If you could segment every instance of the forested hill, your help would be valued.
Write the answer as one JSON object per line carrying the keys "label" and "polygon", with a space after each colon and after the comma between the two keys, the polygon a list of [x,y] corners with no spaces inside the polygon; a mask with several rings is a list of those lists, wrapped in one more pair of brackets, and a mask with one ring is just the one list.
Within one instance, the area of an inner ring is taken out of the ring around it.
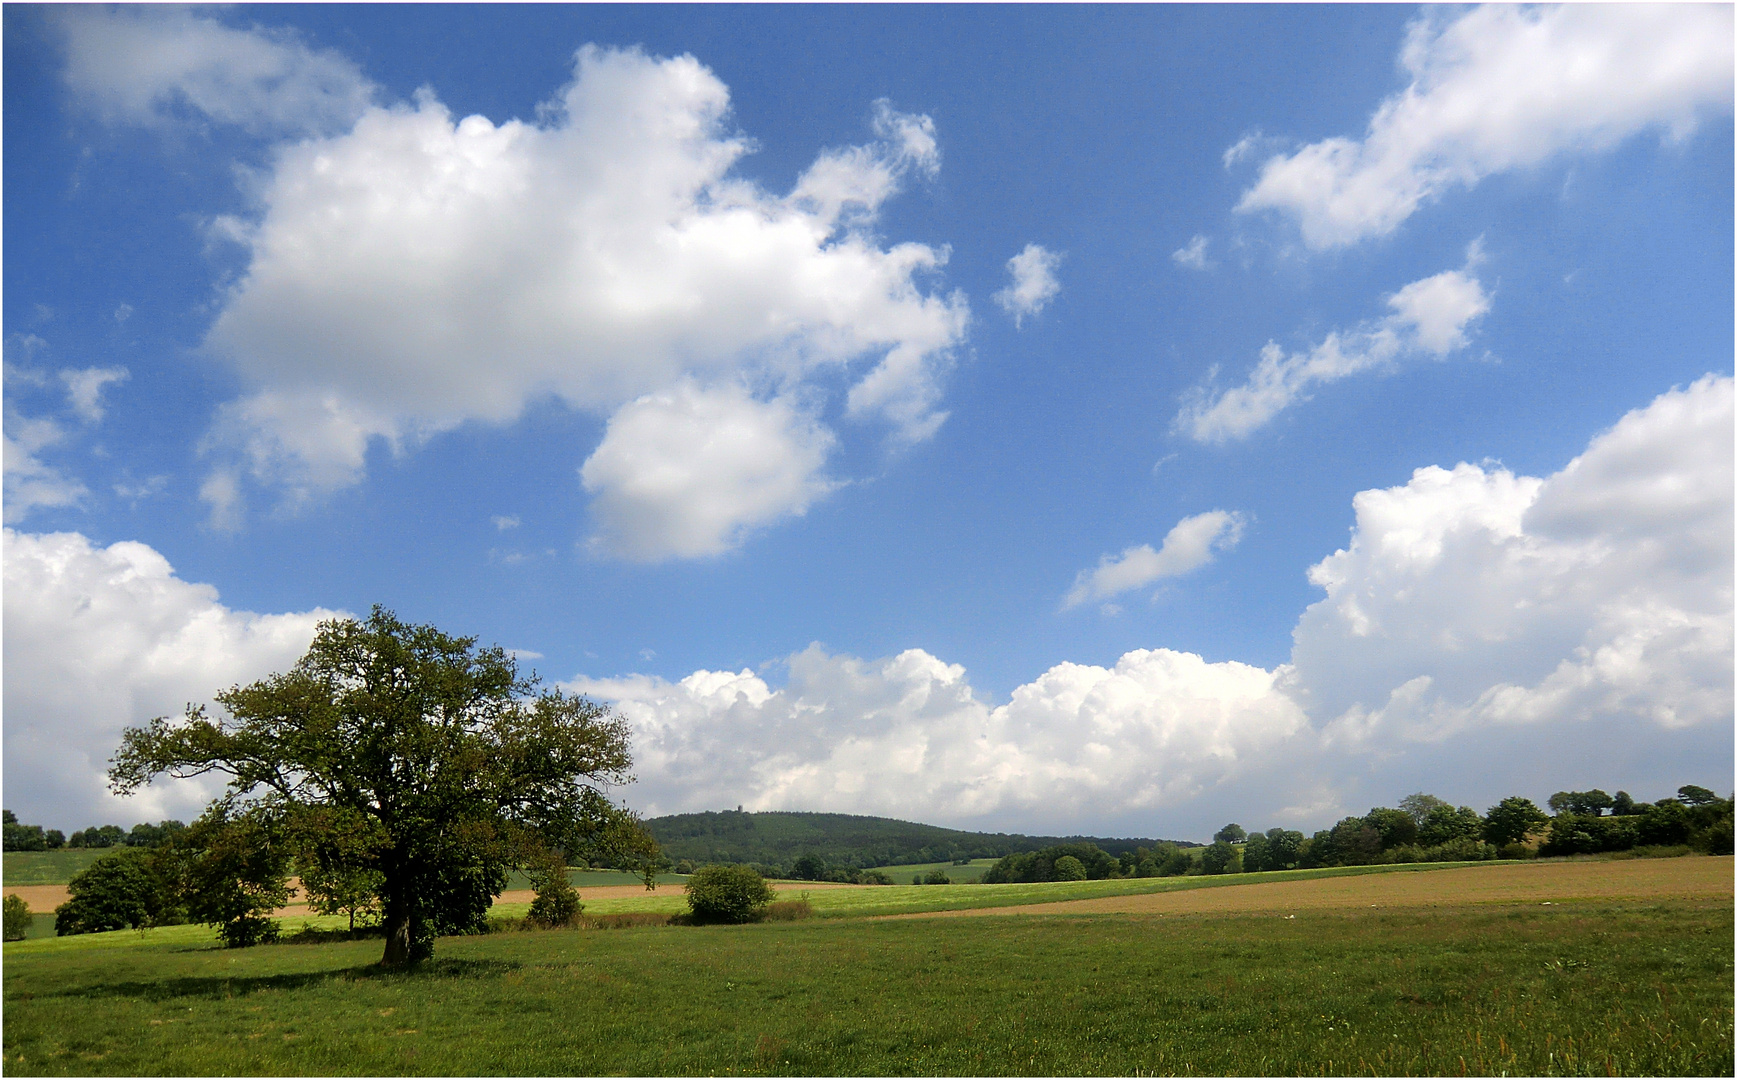
{"label": "forested hill", "polygon": [[[828,813],[723,811],[672,815],[648,820],[646,824],[658,840],[667,859],[696,862],[733,862],[788,866],[801,854],[821,855],[830,865],[862,867],[937,862],[968,858],[997,858],[1009,854],[1038,850],[1063,843],[1089,841],[1113,855],[1161,842],[1147,838],[1059,837],[961,831],[886,818]],[[1178,846],[1197,846],[1183,841]]]}

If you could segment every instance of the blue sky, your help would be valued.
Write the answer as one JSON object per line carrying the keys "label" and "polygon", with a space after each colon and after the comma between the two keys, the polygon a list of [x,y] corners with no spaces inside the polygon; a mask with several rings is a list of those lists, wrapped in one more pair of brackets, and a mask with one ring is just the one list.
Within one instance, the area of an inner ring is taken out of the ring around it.
{"label": "blue sky", "polygon": [[293,663],[319,618],[374,605],[515,649],[545,677],[610,700],[635,723],[640,779],[625,798],[648,813],[733,806],[881,813],[971,827],[1203,836],[1225,820],[1314,828],[1420,789],[1468,804],[1596,785],[1654,798],[1685,782],[1731,787],[1732,84],[1730,8],[314,6],[120,10],[10,6],[5,11],[6,801],[23,816],[66,826],[196,811],[204,790],[161,786],[121,804],[100,781],[120,728]]}

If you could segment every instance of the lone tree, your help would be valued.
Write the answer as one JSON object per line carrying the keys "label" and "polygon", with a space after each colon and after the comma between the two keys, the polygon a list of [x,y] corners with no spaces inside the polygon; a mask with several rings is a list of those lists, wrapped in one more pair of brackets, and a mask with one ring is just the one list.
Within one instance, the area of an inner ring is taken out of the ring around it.
{"label": "lone tree", "polygon": [[[522,677],[508,653],[422,625],[409,625],[378,605],[366,619],[321,622],[310,649],[291,671],[214,695],[232,719],[211,719],[202,706],[126,730],[108,775],[117,794],[129,794],[162,773],[179,779],[213,772],[230,776],[225,802],[281,822],[287,835],[303,837],[304,858],[330,857],[334,873],[376,873],[386,939],[382,964],[398,967],[431,957],[435,934],[479,929],[513,866],[538,862],[551,852],[608,852],[645,844],[635,820],[606,797],[604,786],[631,782],[627,723],[599,704],[555,690],[537,691],[536,676]],[[335,828],[344,830],[341,844],[313,842]]]}

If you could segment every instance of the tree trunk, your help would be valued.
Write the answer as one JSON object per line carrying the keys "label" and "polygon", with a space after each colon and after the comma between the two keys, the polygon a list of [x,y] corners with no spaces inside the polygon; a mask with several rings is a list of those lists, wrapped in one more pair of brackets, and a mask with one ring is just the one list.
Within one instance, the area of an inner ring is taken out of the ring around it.
{"label": "tree trunk", "polygon": [[409,905],[399,902],[387,902],[383,918],[386,938],[384,953],[381,964],[387,967],[405,967],[411,962],[412,930],[413,920]]}

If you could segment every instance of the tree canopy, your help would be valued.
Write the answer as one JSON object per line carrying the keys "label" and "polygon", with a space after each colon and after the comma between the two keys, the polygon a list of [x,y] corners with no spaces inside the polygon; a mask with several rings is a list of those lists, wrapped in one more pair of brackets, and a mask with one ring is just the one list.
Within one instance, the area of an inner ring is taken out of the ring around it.
{"label": "tree canopy", "polygon": [[383,964],[409,964],[431,956],[435,934],[481,929],[489,903],[504,888],[511,866],[532,864],[554,849],[573,855],[644,847],[646,840],[633,817],[612,803],[605,789],[631,782],[628,725],[603,706],[556,689],[538,691],[536,676],[521,676],[512,657],[499,647],[478,648],[474,638],[449,636],[432,626],[407,624],[378,606],[365,620],[341,619],[320,623],[312,646],[291,671],[214,695],[230,718],[212,718],[203,706],[126,731],[108,775],[116,793],[128,794],[162,774],[180,778],[215,773],[230,777],[224,802],[271,821],[330,876],[346,880],[375,873],[386,937]]}

